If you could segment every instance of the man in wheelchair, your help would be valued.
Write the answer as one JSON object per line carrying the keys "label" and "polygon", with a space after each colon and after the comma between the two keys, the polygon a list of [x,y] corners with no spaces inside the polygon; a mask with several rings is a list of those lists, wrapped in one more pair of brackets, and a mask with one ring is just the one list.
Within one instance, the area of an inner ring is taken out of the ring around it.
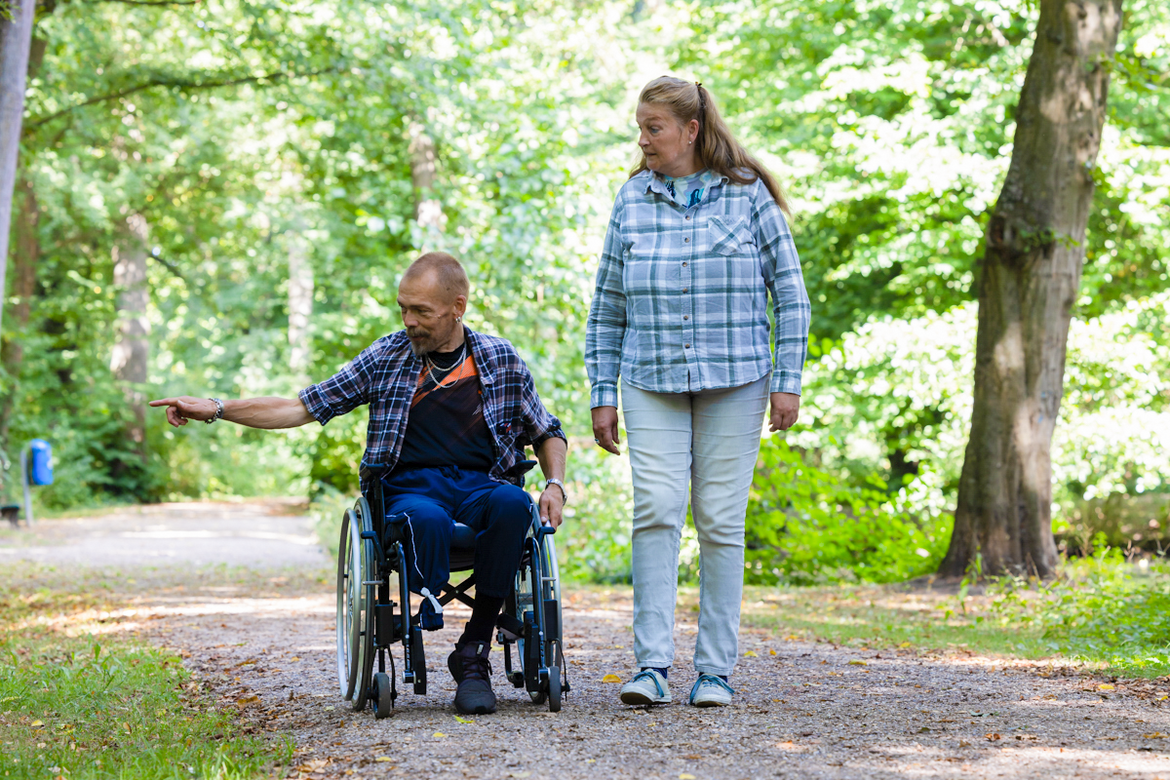
{"label": "man in wheelchair", "polygon": [[[564,482],[567,442],[559,421],[542,404],[527,366],[507,340],[474,332],[461,323],[469,298],[469,281],[461,264],[449,254],[434,252],[419,257],[402,276],[397,298],[405,329],[378,339],[331,378],[303,389],[298,398],[202,399],[185,396],[151,401],[151,406],[164,406],[170,425],[222,419],[255,428],[276,429],[326,422],[363,404],[371,406],[362,468],[380,467],[386,524],[404,524],[415,570],[408,573],[411,591],[437,595],[449,577],[449,552],[456,521],[476,530],[475,563],[476,585],[471,617],[448,662],[458,684],[454,705],[462,714],[494,713],[497,699],[491,687],[489,653],[497,619],[519,571],[524,540],[532,524],[531,503],[522,488],[524,472],[533,464],[524,460],[524,447],[532,444],[547,482],[537,505],[542,523],[559,527],[566,498]],[[433,595],[423,600],[418,617],[423,629],[440,629],[444,617]]]}

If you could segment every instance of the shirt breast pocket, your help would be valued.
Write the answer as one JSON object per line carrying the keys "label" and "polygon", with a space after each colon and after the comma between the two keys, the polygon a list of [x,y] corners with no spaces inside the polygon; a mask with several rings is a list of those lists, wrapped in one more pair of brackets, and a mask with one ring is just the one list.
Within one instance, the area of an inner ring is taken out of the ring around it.
{"label": "shirt breast pocket", "polygon": [[747,251],[755,243],[745,217],[719,217],[713,216],[708,219],[708,231],[710,243],[710,251],[714,254],[725,256],[732,256],[742,254]]}

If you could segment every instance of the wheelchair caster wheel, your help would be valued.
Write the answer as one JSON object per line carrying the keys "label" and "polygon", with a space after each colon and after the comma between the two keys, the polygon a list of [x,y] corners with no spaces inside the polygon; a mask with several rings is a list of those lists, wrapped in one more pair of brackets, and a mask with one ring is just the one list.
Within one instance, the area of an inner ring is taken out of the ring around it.
{"label": "wheelchair caster wheel", "polygon": [[549,711],[555,713],[561,710],[561,691],[560,668],[554,665],[548,669],[548,695]]}
{"label": "wheelchair caster wheel", "polygon": [[373,700],[376,719],[383,719],[390,716],[393,710],[392,685],[390,677],[385,673],[378,673],[374,675],[373,687]]}

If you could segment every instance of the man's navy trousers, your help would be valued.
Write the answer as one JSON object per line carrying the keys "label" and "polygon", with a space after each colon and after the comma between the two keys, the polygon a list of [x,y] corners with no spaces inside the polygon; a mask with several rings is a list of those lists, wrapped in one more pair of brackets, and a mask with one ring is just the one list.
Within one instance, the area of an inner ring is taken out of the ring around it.
{"label": "man's navy trousers", "polygon": [[[489,597],[504,598],[512,591],[522,552],[524,540],[532,523],[532,503],[526,492],[518,486],[491,480],[485,472],[451,467],[417,468],[393,472],[383,478],[383,499],[387,523],[402,522],[406,531],[406,557],[414,562],[409,571],[410,589],[418,594],[424,586],[437,598],[450,576],[450,547],[456,521],[477,530],[474,564],[476,592]],[[441,617],[432,612],[429,601],[424,601],[421,615],[424,629],[442,627]]]}

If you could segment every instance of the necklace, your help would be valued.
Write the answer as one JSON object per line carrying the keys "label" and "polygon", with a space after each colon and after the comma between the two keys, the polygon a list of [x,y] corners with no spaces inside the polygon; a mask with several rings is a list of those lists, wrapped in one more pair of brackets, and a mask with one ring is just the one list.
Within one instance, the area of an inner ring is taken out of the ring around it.
{"label": "necklace", "polygon": [[441,368],[435,364],[429,355],[425,356],[425,362],[429,370],[430,377],[435,384],[435,389],[445,389],[450,387],[458,381],[457,379],[445,385],[441,382],[456,368],[464,362],[466,355],[466,340],[462,346],[459,355],[451,365],[445,368]]}

